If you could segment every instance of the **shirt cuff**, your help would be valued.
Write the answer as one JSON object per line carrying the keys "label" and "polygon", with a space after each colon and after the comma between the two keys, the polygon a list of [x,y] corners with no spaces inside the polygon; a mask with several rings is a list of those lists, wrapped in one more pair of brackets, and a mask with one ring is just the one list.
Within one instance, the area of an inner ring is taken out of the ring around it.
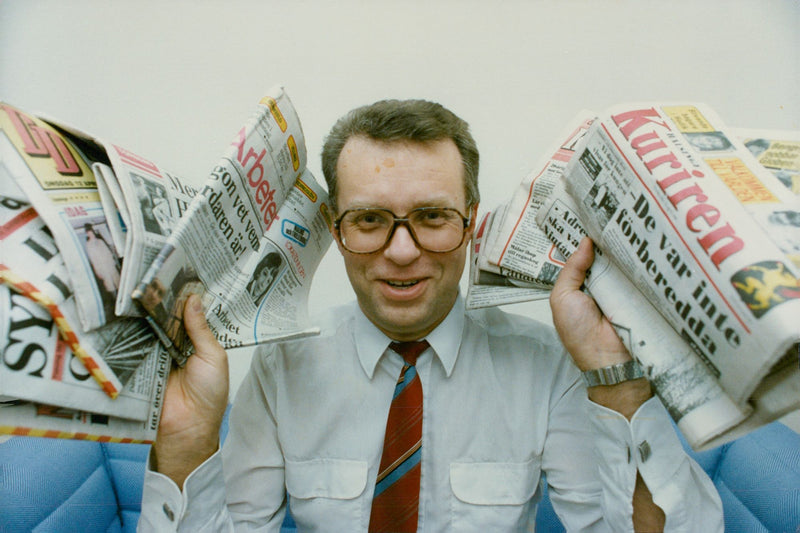
{"label": "shirt cuff", "polygon": [[629,422],[622,414],[590,401],[590,413],[597,437],[595,444],[599,474],[606,488],[603,505],[605,513],[616,514],[611,522],[618,525],[631,524],[633,508],[631,500],[638,471],[656,501],[666,513],[678,510],[680,497],[680,487],[673,487],[678,471],[686,468],[687,457],[670,421],[669,416],[658,398],[653,397],[640,406]]}
{"label": "shirt cuff", "polygon": [[183,493],[174,481],[163,474],[153,471],[149,459],[146,467],[142,500],[142,512],[139,524],[140,530],[171,531],[223,531],[228,529],[224,480],[222,468],[221,452],[218,450],[185,478]]}

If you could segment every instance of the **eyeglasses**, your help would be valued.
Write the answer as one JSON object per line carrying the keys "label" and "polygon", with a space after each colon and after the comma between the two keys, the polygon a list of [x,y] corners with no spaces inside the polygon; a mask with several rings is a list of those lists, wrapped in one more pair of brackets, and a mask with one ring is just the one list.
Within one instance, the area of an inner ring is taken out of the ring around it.
{"label": "eyeglasses", "polygon": [[351,253],[362,254],[374,253],[384,248],[391,239],[398,225],[405,225],[416,244],[421,248],[429,252],[444,253],[457,249],[463,242],[470,220],[454,208],[430,207],[420,207],[412,210],[404,217],[397,217],[391,210],[379,208],[358,208],[345,211],[334,223],[334,227],[344,248]]}

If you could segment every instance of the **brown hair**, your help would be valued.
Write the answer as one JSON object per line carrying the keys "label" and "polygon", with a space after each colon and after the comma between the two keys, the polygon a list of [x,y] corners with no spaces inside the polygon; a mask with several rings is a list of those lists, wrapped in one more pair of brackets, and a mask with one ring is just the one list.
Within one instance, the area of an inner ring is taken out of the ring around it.
{"label": "brown hair", "polygon": [[322,152],[322,169],[327,183],[331,204],[336,212],[337,176],[336,169],[339,156],[348,139],[355,136],[364,136],[374,140],[389,142],[402,141],[425,142],[452,139],[459,151],[463,163],[465,192],[468,209],[478,203],[480,198],[478,188],[479,152],[466,122],[440,104],[424,100],[384,100],[354,109],[338,120],[334,125],[325,140]]}

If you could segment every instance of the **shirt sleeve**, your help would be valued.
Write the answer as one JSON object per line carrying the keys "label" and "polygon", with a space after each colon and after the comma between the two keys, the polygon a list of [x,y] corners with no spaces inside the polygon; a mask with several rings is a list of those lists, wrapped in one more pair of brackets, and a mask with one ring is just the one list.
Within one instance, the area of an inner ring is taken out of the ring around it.
{"label": "shirt sleeve", "polygon": [[249,373],[241,385],[229,418],[229,431],[222,450],[216,452],[187,477],[182,492],[170,478],[152,470],[149,464],[145,474],[142,508],[137,531],[192,532],[233,532],[234,528],[267,533],[280,531],[286,510],[282,452],[278,443],[277,430],[268,394],[274,396],[274,388],[261,389],[266,382],[274,383],[261,351],[257,350]]}
{"label": "shirt sleeve", "polygon": [[169,477],[152,470],[149,463],[145,474],[141,511],[137,531],[190,532],[233,532],[233,525],[225,503],[225,487],[222,472],[221,454],[219,450],[188,476],[184,483],[183,493]]}
{"label": "shirt sleeve", "polygon": [[632,498],[638,471],[653,495],[654,501],[666,514],[665,531],[723,531],[721,501],[714,485],[699,465],[686,454],[660,401],[654,397],[643,404],[629,422],[623,415],[590,401],[577,370],[562,368],[553,391],[563,391],[552,399],[542,463],[548,484],[551,503],[568,531],[633,531],[633,516]]}

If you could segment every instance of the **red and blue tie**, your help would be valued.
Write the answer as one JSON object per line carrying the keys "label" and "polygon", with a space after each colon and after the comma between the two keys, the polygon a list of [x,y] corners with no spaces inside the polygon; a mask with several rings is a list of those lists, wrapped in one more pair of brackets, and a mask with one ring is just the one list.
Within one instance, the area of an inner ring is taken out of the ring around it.
{"label": "red and blue tie", "polygon": [[415,367],[417,358],[429,345],[426,340],[413,342],[393,343],[389,347],[404,358],[405,363],[398,379],[388,416],[382,457],[375,489],[369,527],[370,532],[396,533],[415,532],[417,528],[421,466],[421,454],[423,403],[422,385]]}

